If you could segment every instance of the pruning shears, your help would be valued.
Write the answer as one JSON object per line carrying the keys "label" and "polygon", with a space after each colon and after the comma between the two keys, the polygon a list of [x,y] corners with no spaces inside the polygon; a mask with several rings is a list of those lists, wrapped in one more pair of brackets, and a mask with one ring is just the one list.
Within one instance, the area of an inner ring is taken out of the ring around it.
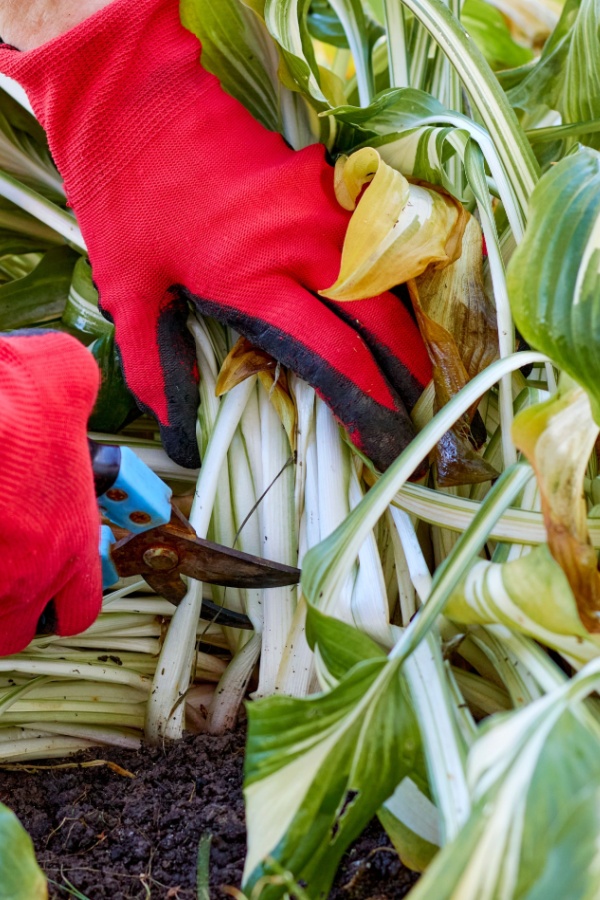
{"label": "pruning shears", "polygon": [[[130,448],[102,444],[89,440],[96,494],[103,519],[111,522],[101,526],[100,549],[104,589],[112,586],[122,577],[141,575],[154,590],[176,605],[184,598],[187,588],[181,576],[186,576],[206,583],[242,588],[266,588],[297,584],[301,570],[261,558],[199,538],[191,524],[171,501],[171,490]],[[253,627],[247,616],[203,599],[201,617],[226,626],[248,629]],[[50,614],[38,627],[38,634],[53,630]]]}

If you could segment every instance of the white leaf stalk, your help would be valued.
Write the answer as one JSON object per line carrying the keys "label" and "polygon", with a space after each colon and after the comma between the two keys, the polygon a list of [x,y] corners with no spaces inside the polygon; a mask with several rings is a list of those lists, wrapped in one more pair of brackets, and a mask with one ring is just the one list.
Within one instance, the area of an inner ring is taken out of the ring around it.
{"label": "white leaf stalk", "polygon": [[[442,844],[452,840],[469,817],[470,800],[465,771],[466,756],[464,744],[460,740],[455,722],[457,717],[447,682],[438,642],[430,633],[405,663],[404,670],[423,740],[431,789],[440,814]],[[410,519],[406,514],[392,508],[391,515],[407,559],[412,582],[422,603],[426,602],[431,592],[432,580]]]}
{"label": "white leaf stalk", "polygon": [[[202,584],[191,580],[188,592],[174,615],[165,640],[148,706],[146,725],[146,737],[152,744],[166,738],[176,739],[182,736],[184,713],[183,699],[189,687],[196,642],[196,628],[202,605]],[[220,404],[213,430],[209,440],[197,484],[194,502],[189,521],[201,538],[207,535],[218,487],[228,450],[254,386],[255,380],[251,377],[229,392]],[[191,320],[190,325],[193,334],[202,340],[202,329],[197,322]]]}
{"label": "white leaf stalk", "polygon": [[[265,494],[259,509],[259,517],[262,540],[262,555],[271,560],[293,566],[297,564],[297,541],[294,506],[294,466],[289,464],[291,451],[286,433],[266,391],[261,390],[259,395],[262,447],[262,479],[260,495]],[[298,590],[296,585],[266,589],[263,594],[263,642],[260,662],[259,681],[254,697],[268,696],[276,690],[277,676],[297,605]]]}
{"label": "white leaf stalk", "polygon": [[304,566],[302,582],[303,589],[312,602],[323,607],[337,597],[351,571],[362,544],[379,519],[422,460],[460,416],[503,375],[531,362],[545,361],[546,357],[539,353],[523,352],[495,362],[469,382],[429,423],[395,461],[338,529],[318,547],[309,552]]}
{"label": "white leaf stalk", "polygon": [[5,172],[0,171],[0,196],[4,197],[21,208],[52,229],[81,252],[86,252],[86,246],[74,216],[63,210],[31,188],[26,186]]}

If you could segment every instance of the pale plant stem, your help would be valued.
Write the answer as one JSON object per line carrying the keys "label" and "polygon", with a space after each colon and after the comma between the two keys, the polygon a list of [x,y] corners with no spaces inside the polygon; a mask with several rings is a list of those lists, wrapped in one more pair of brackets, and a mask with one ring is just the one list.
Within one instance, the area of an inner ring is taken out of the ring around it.
{"label": "pale plant stem", "polygon": [[[146,724],[146,738],[154,744],[164,738],[176,739],[182,736],[184,705],[180,700],[188,689],[195,655],[196,629],[202,602],[202,586],[200,582],[191,581],[188,592],[173,617],[165,639],[148,705]],[[205,537],[208,531],[220,476],[229,446],[255,384],[254,376],[239,384],[227,394],[221,404],[213,432],[210,438],[198,481],[194,501],[189,520],[199,537]]]}
{"label": "pale plant stem", "polygon": [[[459,742],[451,697],[437,640],[429,634],[403,666],[422,736],[431,787],[441,816],[442,844],[452,840],[469,817],[470,801],[465,774],[465,758],[464,749]],[[432,580],[409,516],[392,508],[391,514],[407,559],[411,578],[422,603],[426,602],[431,591]]]}
{"label": "pale plant stem", "polygon": [[[289,565],[295,565],[297,561],[297,538],[295,530],[293,467],[284,468],[291,452],[286,433],[266,391],[261,390],[259,396],[262,442],[262,475],[261,494],[268,488],[260,507],[260,517],[262,540],[262,554],[267,558]],[[255,697],[272,695],[276,688],[278,671],[292,623],[297,602],[297,587],[293,585],[265,590],[263,594],[264,623],[263,628],[263,644],[260,662],[259,682]]]}

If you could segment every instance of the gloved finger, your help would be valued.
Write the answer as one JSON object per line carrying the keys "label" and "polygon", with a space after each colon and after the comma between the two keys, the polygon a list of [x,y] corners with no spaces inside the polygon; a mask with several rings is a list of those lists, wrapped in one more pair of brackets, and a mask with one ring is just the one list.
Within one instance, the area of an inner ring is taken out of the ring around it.
{"label": "gloved finger", "polygon": [[[261,298],[254,295],[251,285],[230,303],[212,301],[195,295],[186,289],[174,287],[166,292],[160,304],[157,331],[148,342],[148,329],[137,325],[134,318],[143,305],[136,303],[120,308],[115,320],[117,340],[128,385],[141,407],[150,411],[158,418],[165,450],[179,465],[198,466],[195,432],[195,417],[198,401],[195,348],[185,325],[187,310],[186,300],[195,305],[201,313],[228,324],[303,378],[317,390],[346,429],[354,443],[369,456],[380,469],[386,469],[413,437],[414,430],[402,399],[386,378],[364,339],[333,309],[292,279],[278,275],[261,281]],[[407,346],[415,339],[416,327],[410,318],[402,320]]]}
{"label": "gloved finger", "polygon": [[58,635],[65,636],[79,634],[91,626],[96,619],[100,611],[102,603],[102,585],[101,566],[96,537],[94,548],[80,559],[77,569],[67,582],[57,591],[54,597],[54,605]]}
{"label": "gloved finger", "polygon": [[199,377],[194,340],[186,325],[190,307],[179,291],[174,287],[165,291],[160,302],[158,316],[150,309],[150,321],[140,321],[138,317],[148,311],[148,305],[133,296],[130,304],[117,306],[114,315],[106,313],[106,309],[112,309],[109,297],[101,294],[99,300],[100,309],[116,325],[115,337],[122,363],[124,378],[140,409],[153,415],[158,421],[163,445],[168,455],[179,465],[189,468],[197,468],[200,464],[196,435],[196,422],[199,399],[198,385]]}
{"label": "gloved finger", "polygon": [[327,300],[329,306],[364,338],[383,373],[402,398],[408,410],[411,410],[432,376],[430,359],[415,322],[400,298],[388,292],[375,298],[346,302]]}
{"label": "gloved finger", "polygon": [[[353,442],[370,457],[379,469],[387,468],[414,436],[414,430],[402,398],[389,382],[363,337],[331,307],[291,279],[280,277],[272,281],[272,289],[259,304],[251,294],[235,297],[235,307],[198,297],[187,291],[183,293],[202,313],[227,323],[296,373],[314,387],[346,429]],[[407,343],[419,336],[410,317],[404,332]],[[411,399],[416,395],[412,386]]]}

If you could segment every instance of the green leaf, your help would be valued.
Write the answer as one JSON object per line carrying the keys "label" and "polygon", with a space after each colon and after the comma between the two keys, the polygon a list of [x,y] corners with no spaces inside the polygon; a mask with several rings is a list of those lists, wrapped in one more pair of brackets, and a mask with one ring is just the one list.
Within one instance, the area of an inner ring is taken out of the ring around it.
{"label": "green leaf", "polygon": [[[547,42],[539,60],[534,66],[501,74],[500,79],[507,91],[512,106],[523,110],[529,118],[530,125],[542,120],[549,109],[557,110],[561,115],[563,124],[593,121],[600,117],[600,95],[598,89],[600,77],[600,54],[598,40],[600,33],[600,11],[596,0],[567,0],[556,28]],[[588,132],[580,131],[578,138],[586,144],[600,150],[600,135],[593,129]],[[562,153],[564,149],[559,146],[554,151]]]}
{"label": "green leaf", "polygon": [[[272,872],[267,857],[272,856],[279,865],[291,871],[297,881],[306,882],[310,897],[326,896],[338,864],[346,848],[414,766],[419,743],[418,731],[398,663],[378,658],[357,664],[331,692],[301,700],[278,696],[248,706],[249,725],[245,789],[248,830],[248,849],[243,888],[250,889],[261,877]],[[284,889],[267,886],[261,896],[267,900],[281,896]]]}
{"label": "green leaf", "polygon": [[35,118],[7,93],[0,89],[0,168],[19,179],[24,183],[58,203],[64,203],[65,197],[62,181],[49,152],[45,133]]}
{"label": "green leaf", "polygon": [[0,900],[46,900],[48,893],[46,879],[36,862],[34,850],[31,839],[14,814],[4,805],[0,803]]}
{"label": "green leaf", "polygon": [[327,109],[330,104],[321,84],[321,78],[308,29],[307,20],[310,0],[265,0],[265,22],[270,33],[280,46],[291,76],[299,88],[318,110]]}
{"label": "green leaf", "polygon": [[544,352],[588,391],[595,422],[600,425],[600,358],[597,349],[600,338],[600,317],[597,312],[600,299],[600,153],[586,148],[561,161],[544,175],[531,197],[530,218],[524,238],[508,265],[507,281],[511,305],[517,326],[528,343]]}
{"label": "green leaf", "polygon": [[60,318],[64,310],[66,304],[74,267],[79,255],[68,247],[64,246],[49,250],[31,273],[0,287],[0,330],[7,331],[46,323]]}
{"label": "green leaf", "polygon": [[460,16],[462,24],[481,50],[493,70],[517,67],[530,61],[533,57],[533,52],[528,48],[518,44],[514,41],[504,18],[498,10],[483,0],[465,0]]}
{"label": "green leaf", "polygon": [[317,648],[321,659],[332,677],[338,681],[355,665],[365,660],[386,656],[384,650],[364,633],[340,620],[327,615],[310,604],[307,611],[306,638],[312,650]]}
{"label": "green leaf", "polygon": [[[564,76],[563,95],[559,110],[563,114],[564,123],[593,120],[600,116],[600,6],[596,0],[581,0],[581,5],[573,28]],[[582,142],[600,150],[600,134],[594,133],[580,138]]]}
{"label": "green leaf", "polygon": [[127,388],[122,372],[121,362],[114,341],[114,334],[110,333],[103,336],[93,342],[89,347],[97,362],[101,372],[101,383],[97,399],[89,421],[89,428],[93,431],[112,433],[117,433],[121,428],[140,415],[140,411],[133,396]]}
{"label": "green leaf", "polygon": [[74,333],[85,343],[97,338],[114,333],[114,327],[108,320],[103,317],[98,308],[98,294],[93,282],[91,268],[87,259],[82,257],[76,263],[66,306],[62,318],[62,322],[68,330]]}
{"label": "green leaf", "polygon": [[502,162],[516,198],[520,217],[525,220],[528,200],[539,174],[538,167],[528,142],[505,95],[481,52],[441,0],[404,0],[404,4],[429,33],[445,55],[460,78],[476,113],[487,130],[496,153]]}
{"label": "green leaf", "polygon": [[[350,46],[342,23],[328,0],[312,0],[308,15],[308,28],[311,35],[318,40],[340,48],[349,48]],[[371,51],[377,40],[385,34],[385,29],[377,22],[371,18],[361,9],[362,16],[360,28]]]}

